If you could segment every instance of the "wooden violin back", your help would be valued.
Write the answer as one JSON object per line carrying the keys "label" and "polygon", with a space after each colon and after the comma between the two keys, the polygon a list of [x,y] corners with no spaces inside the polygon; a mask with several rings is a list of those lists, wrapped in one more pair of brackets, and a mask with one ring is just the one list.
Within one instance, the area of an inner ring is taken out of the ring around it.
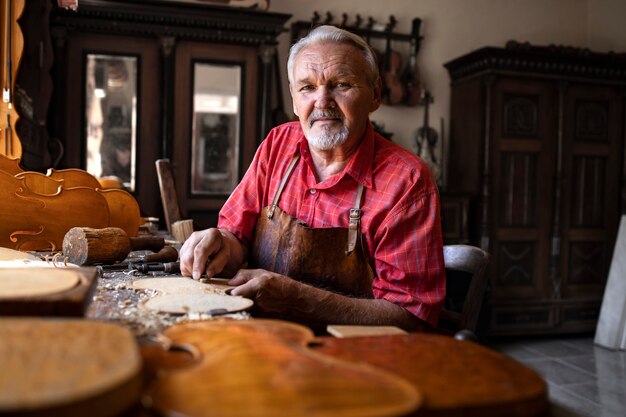
{"label": "wooden violin back", "polygon": [[[108,226],[110,219],[107,201],[98,191],[85,187],[66,189],[59,185],[56,193],[37,192],[30,189],[28,183],[37,184],[33,178],[40,178],[30,175],[25,175],[19,178],[0,170],[0,216],[3,220],[0,224],[0,246],[21,250],[57,250],[61,247],[64,235],[71,228],[77,226],[84,226],[96,228],[102,228]],[[51,187],[56,181],[47,178],[41,189]]]}
{"label": "wooden violin back", "polygon": [[0,246],[24,250],[56,250],[61,247],[64,235],[71,227],[84,227],[101,228],[110,226],[122,228],[129,237],[137,236],[141,220],[140,210],[137,202],[131,194],[120,189],[103,190],[95,177],[85,171],[79,169],[49,170],[46,175],[38,172],[24,171],[19,167],[19,160],[0,155],[0,197],[4,203],[0,209],[3,221],[0,231]]}

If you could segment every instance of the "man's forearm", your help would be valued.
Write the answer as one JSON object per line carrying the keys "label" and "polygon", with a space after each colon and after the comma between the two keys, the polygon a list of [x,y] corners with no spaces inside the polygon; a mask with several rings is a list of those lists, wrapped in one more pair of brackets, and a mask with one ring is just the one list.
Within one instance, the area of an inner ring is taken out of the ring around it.
{"label": "man's forearm", "polygon": [[288,295],[283,303],[276,303],[274,298],[268,293],[267,301],[272,301],[265,304],[265,298],[263,293],[259,294],[257,302],[261,308],[267,311],[275,312],[292,317],[296,320],[314,321],[324,324],[371,325],[393,325],[408,330],[413,330],[426,324],[403,308],[384,299],[362,299],[349,297],[307,285],[286,277],[286,281],[282,283],[283,291]]}

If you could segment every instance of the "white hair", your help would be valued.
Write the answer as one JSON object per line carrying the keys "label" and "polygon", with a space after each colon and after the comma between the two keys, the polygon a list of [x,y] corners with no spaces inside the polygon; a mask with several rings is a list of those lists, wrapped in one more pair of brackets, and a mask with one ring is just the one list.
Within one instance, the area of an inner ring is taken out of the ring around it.
{"label": "white hair", "polygon": [[346,43],[354,46],[361,51],[365,59],[369,69],[370,75],[369,79],[371,86],[374,86],[379,75],[379,72],[375,53],[366,41],[359,36],[351,32],[329,25],[323,25],[314,29],[306,36],[302,38],[290,48],[287,66],[289,84],[293,84],[293,69],[297,55],[301,52],[302,49],[310,45],[328,42],[333,43]]}

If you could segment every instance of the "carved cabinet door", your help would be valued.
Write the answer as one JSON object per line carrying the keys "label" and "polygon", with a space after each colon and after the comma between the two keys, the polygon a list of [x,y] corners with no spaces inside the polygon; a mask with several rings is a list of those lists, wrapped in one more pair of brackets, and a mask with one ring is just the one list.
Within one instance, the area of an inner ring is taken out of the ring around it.
{"label": "carved cabinet door", "polygon": [[555,163],[556,149],[556,93],[554,84],[546,81],[499,78],[493,84],[493,167],[493,187],[494,195],[491,201],[491,226],[493,265],[495,272],[493,276],[494,297],[537,298],[550,297],[549,270],[550,237],[552,228],[554,201],[553,197],[554,181],[557,172]]}

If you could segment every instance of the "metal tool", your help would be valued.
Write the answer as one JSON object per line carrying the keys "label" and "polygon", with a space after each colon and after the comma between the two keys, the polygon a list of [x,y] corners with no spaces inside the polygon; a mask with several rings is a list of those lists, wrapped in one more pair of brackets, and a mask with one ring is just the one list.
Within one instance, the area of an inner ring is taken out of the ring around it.
{"label": "metal tool", "polygon": [[180,271],[180,262],[168,262],[164,263],[160,262],[148,262],[150,263],[131,264],[132,267],[139,272],[144,273],[152,272],[179,273]]}

